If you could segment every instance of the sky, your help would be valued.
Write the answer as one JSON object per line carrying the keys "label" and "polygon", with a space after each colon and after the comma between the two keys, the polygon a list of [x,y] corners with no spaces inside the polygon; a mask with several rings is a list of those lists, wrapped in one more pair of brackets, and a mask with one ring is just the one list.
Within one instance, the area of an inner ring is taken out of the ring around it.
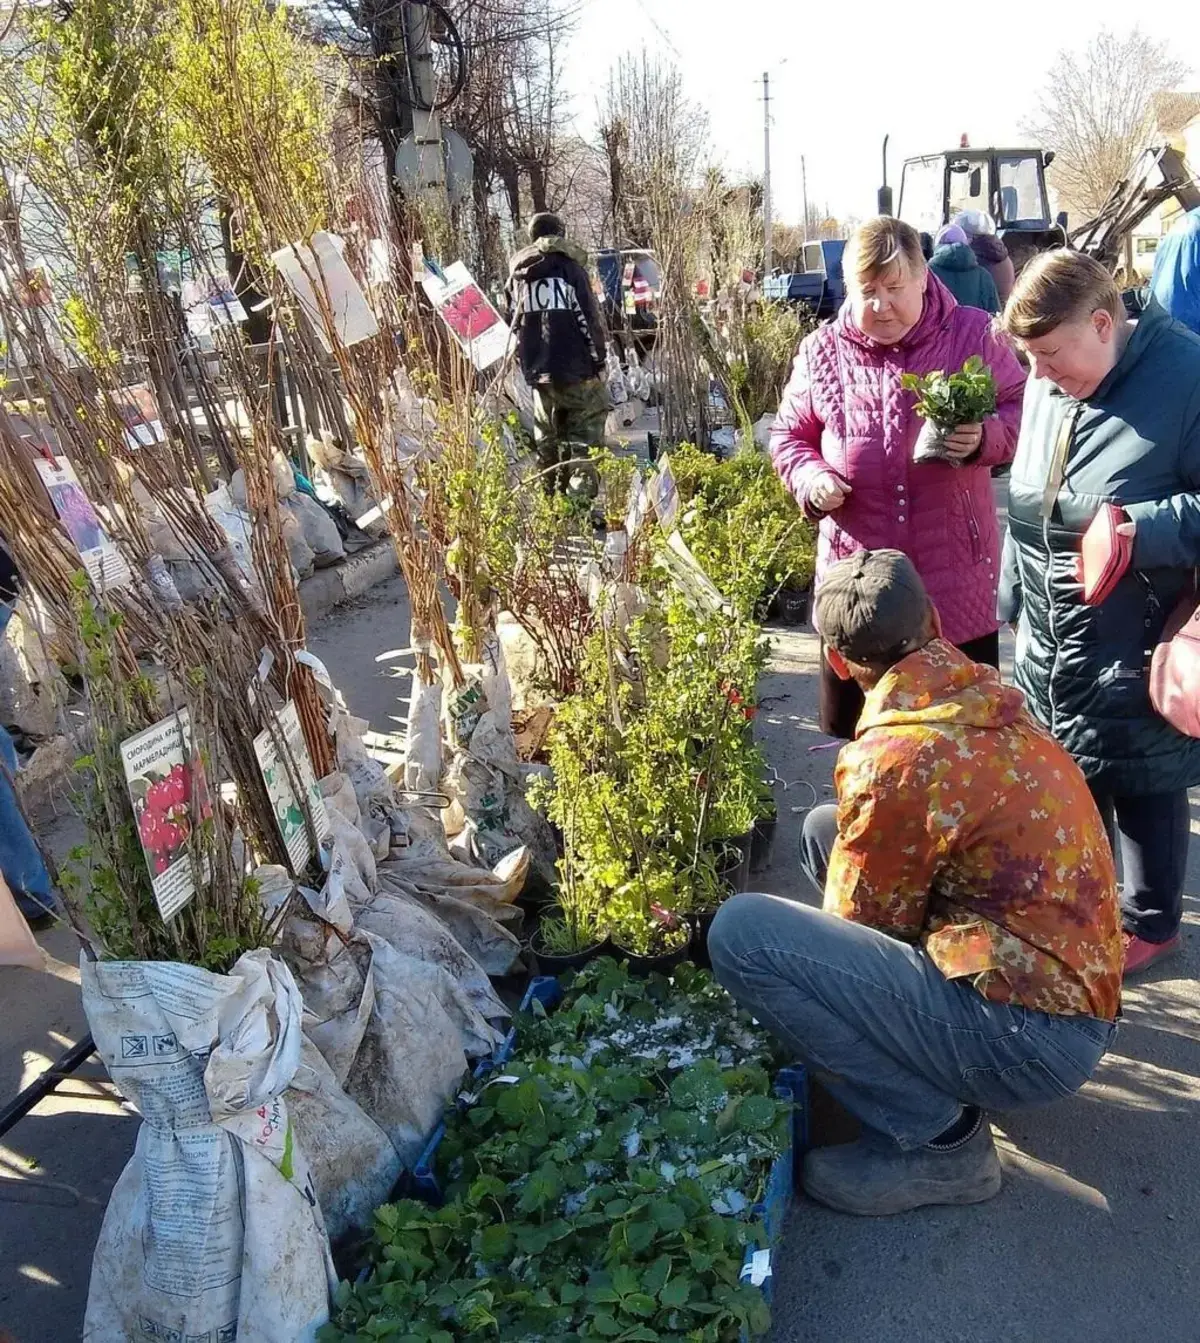
{"label": "sky", "polygon": [[[590,135],[596,125],[596,106],[612,66],[622,55],[649,52],[680,67],[687,95],[708,112],[715,150],[734,174],[761,174],[763,161],[762,73],[770,73],[773,124],[771,135],[774,215],[786,224],[801,218],[801,156],[806,160],[809,204],[827,204],[835,216],[874,214],[884,135],[890,134],[890,179],[897,188],[903,158],[955,147],[965,132],[973,146],[1025,144],[1019,126],[1035,106],[1047,70],[1059,48],[1083,46],[1103,26],[1122,33],[1134,25],[1129,0],[1090,0],[1086,6],[960,5],[950,8],[878,2],[804,4],[782,0],[743,0],[731,5],[711,0],[581,0],[581,12],[566,54],[565,80],[578,130]],[[1171,54],[1196,72],[1184,87],[1200,89],[1200,4],[1148,7],[1138,20],[1143,32],[1170,43]]]}

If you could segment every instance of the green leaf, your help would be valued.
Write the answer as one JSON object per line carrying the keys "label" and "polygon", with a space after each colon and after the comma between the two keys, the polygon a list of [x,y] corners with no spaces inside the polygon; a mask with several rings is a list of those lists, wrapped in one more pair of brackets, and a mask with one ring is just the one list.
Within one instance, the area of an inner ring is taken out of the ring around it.
{"label": "green leaf", "polygon": [[657,1225],[662,1231],[670,1233],[682,1230],[688,1221],[683,1209],[677,1204],[667,1199],[657,1199],[651,1205],[650,1209],[651,1215]]}
{"label": "green leaf", "polygon": [[576,1283],[567,1282],[561,1285],[559,1293],[561,1304],[569,1306],[577,1303],[584,1297],[584,1289]]}
{"label": "green leaf", "polygon": [[738,1126],[743,1132],[761,1132],[770,1128],[774,1122],[778,1111],[778,1103],[768,1097],[759,1095],[750,1095],[742,1098],[738,1108],[737,1120]]}
{"label": "green leaf", "polygon": [[639,1275],[628,1265],[619,1265],[612,1272],[612,1285],[615,1291],[622,1297],[638,1290],[640,1283]]}
{"label": "green leaf", "polygon": [[617,1304],[621,1300],[620,1295],[612,1286],[604,1285],[588,1287],[586,1293],[589,1302],[600,1305]]}
{"label": "green leaf", "polygon": [[642,1285],[645,1291],[654,1295],[658,1295],[671,1276],[673,1265],[670,1255],[662,1255],[647,1269],[642,1278]]}
{"label": "green leaf", "polygon": [[689,1298],[692,1286],[691,1280],[684,1274],[673,1278],[665,1284],[658,1294],[660,1302],[664,1307],[675,1308],[684,1306]]}
{"label": "green leaf", "polygon": [[657,1307],[655,1300],[650,1296],[642,1292],[635,1292],[625,1297],[622,1302],[622,1308],[633,1315],[647,1319],[656,1313]]}
{"label": "green leaf", "polygon": [[513,1246],[513,1233],[508,1225],[502,1223],[483,1227],[479,1237],[479,1254],[486,1261],[495,1261],[507,1259],[511,1254]]}
{"label": "green leaf", "polygon": [[553,1163],[547,1162],[540,1166],[531,1174],[518,1202],[519,1209],[524,1212],[531,1212],[543,1209],[555,1201],[561,1192],[561,1180],[559,1170]]}
{"label": "green leaf", "polygon": [[508,1184],[494,1176],[486,1175],[474,1181],[470,1187],[467,1197],[469,1202],[476,1206],[488,1199],[501,1199],[508,1194]]}
{"label": "green leaf", "polygon": [[625,1230],[626,1242],[630,1250],[638,1254],[648,1248],[655,1238],[657,1229],[653,1222],[637,1221],[629,1224]]}
{"label": "green leaf", "polygon": [[619,1337],[623,1332],[623,1327],[611,1313],[601,1313],[592,1317],[591,1326],[595,1333],[603,1337]]}

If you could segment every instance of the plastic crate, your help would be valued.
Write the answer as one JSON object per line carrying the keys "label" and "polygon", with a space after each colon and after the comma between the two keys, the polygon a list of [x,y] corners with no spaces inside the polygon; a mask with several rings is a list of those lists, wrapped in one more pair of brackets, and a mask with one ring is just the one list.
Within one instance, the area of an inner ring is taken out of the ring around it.
{"label": "plastic crate", "polygon": [[[763,1219],[768,1243],[764,1250],[748,1247],[741,1274],[742,1280],[759,1286],[768,1304],[773,1300],[773,1259],[782,1242],[790,1200],[795,1189],[797,1164],[809,1145],[808,1081],[806,1069],[798,1063],[781,1069],[773,1086],[777,1097],[793,1102],[790,1142],[771,1167],[763,1200],[752,1210]],[[445,1133],[445,1122],[437,1124],[411,1173],[414,1195],[434,1206],[441,1206],[445,1196],[436,1172],[436,1155]],[[539,976],[532,979],[518,1010],[527,1011],[536,999],[549,1011],[562,999],[562,990],[556,977]],[[514,1025],[490,1057],[479,1062],[471,1076],[478,1082],[510,1059],[516,1046],[518,1028]],[[460,1097],[457,1107],[464,1111],[468,1103]],[[747,1335],[743,1334],[743,1343],[750,1343]]]}
{"label": "plastic crate", "polygon": [[[435,1170],[436,1153],[445,1134],[445,1122],[440,1120],[425,1145],[411,1173],[411,1188],[415,1196],[434,1206],[440,1206],[445,1197]],[[535,1000],[549,1010],[561,1000],[562,991],[556,977],[539,976],[532,979],[520,1003],[519,1012],[528,1011]],[[480,1061],[471,1073],[472,1080],[478,1082],[510,1059],[516,1046],[517,1029],[514,1024],[490,1056]],[[456,1104],[459,1111],[466,1110],[467,1103],[461,1096]]]}
{"label": "plastic crate", "polygon": [[741,1274],[742,1281],[759,1286],[769,1304],[773,1296],[773,1261],[782,1241],[790,1199],[796,1187],[797,1164],[807,1149],[809,1138],[808,1083],[806,1068],[798,1064],[782,1068],[775,1082],[775,1095],[793,1103],[790,1145],[773,1163],[762,1202],[754,1209],[764,1222],[768,1245],[762,1249],[748,1247]]}

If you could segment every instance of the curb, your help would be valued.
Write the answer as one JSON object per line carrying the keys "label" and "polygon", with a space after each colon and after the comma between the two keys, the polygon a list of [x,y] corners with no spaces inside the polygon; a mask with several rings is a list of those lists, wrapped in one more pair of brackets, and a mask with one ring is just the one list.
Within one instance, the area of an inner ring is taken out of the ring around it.
{"label": "curb", "polygon": [[299,584],[300,603],[307,625],[321,620],[341,604],[362,596],[371,589],[400,573],[392,540],[385,538],[334,566],[317,571]]}

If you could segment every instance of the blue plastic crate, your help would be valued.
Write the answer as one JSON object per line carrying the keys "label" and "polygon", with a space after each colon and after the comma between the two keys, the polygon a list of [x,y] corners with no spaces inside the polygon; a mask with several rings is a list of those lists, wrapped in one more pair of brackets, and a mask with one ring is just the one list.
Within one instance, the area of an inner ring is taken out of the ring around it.
{"label": "blue plastic crate", "polygon": [[[742,1271],[743,1281],[754,1281],[757,1254],[766,1253],[766,1274],[759,1284],[767,1303],[771,1304],[773,1289],[772,1262],[781,1244],[789,1205],[795,1186],[796,1162],[804,1155],[809,1143],[808,1082],[806,1068],[797,1064],[781,1069],[774,1086],[775,1095],[793,1103],[790,1143],[772,1165],[763,1199],[753,1210],[763,1219],[768,1243],[764,1251],[748,1248]],[[445,1196],[436,1173],[436,1153],[445,1134],[445,1122],[438,1123],[413,1169],[412,1182],[415,1195],[433,1206],[441,1206]],[[519,1012],[528,1011],[535,999],[549,1011],[562,999],[562,989],[556,977],[541,976],[532,979],[520,1005]],[[508,1061],[516,1048],[517,1028],[514,1024],[490,1057],[481,1061],[472,1072],[473,1081],[482,1081],[488,1074]],[[467,1103],[460,1098],[457,1106],[464,1111]],[[743,1334],[743,1343],[750,1342]]]}
{"label": "blue plastic crate", "polygon": [[[798,1064],[781,1069],[774,1088],[777,1097],[793,1102],[790,1145],[773,1163],[762,1202],[755,1208],[765,1224],[767,1245],[764,1250],[748,1247],[741,1274],[742,1280],[757,1283],[769,1304],[773,1297],[773,1261],[782,1242],[790,1200],[795,1188],[797,1164],[807,1149],[809,1140],[808,1085],[806,1068]],[[743,1333],[743,1343],[749,1338]]]}
{"label": "blue plastic crate", "polygon": [[[444,1196],[435,1168],[436,1152],[445,1134],[445,1122],[440,1120],[429,1138],[412,1170],[411,1184],[414,1195],[434,1206],[441,1206]],[[561,1000],[562,990],[556,977],[539,976],[532,979],[520,1004],[518,1012],[527,1012],[535,1001],[540,1002],[548,1011]],[[472,1072],[472,1081],[480,1082],[491,1072],[511,1059],[516,1045],[517,1028],[514,1024],[489,1057],[480,1061]],[[466,1109],[466,1102],[460,1098],[456,1105],[461,1111]]]}

